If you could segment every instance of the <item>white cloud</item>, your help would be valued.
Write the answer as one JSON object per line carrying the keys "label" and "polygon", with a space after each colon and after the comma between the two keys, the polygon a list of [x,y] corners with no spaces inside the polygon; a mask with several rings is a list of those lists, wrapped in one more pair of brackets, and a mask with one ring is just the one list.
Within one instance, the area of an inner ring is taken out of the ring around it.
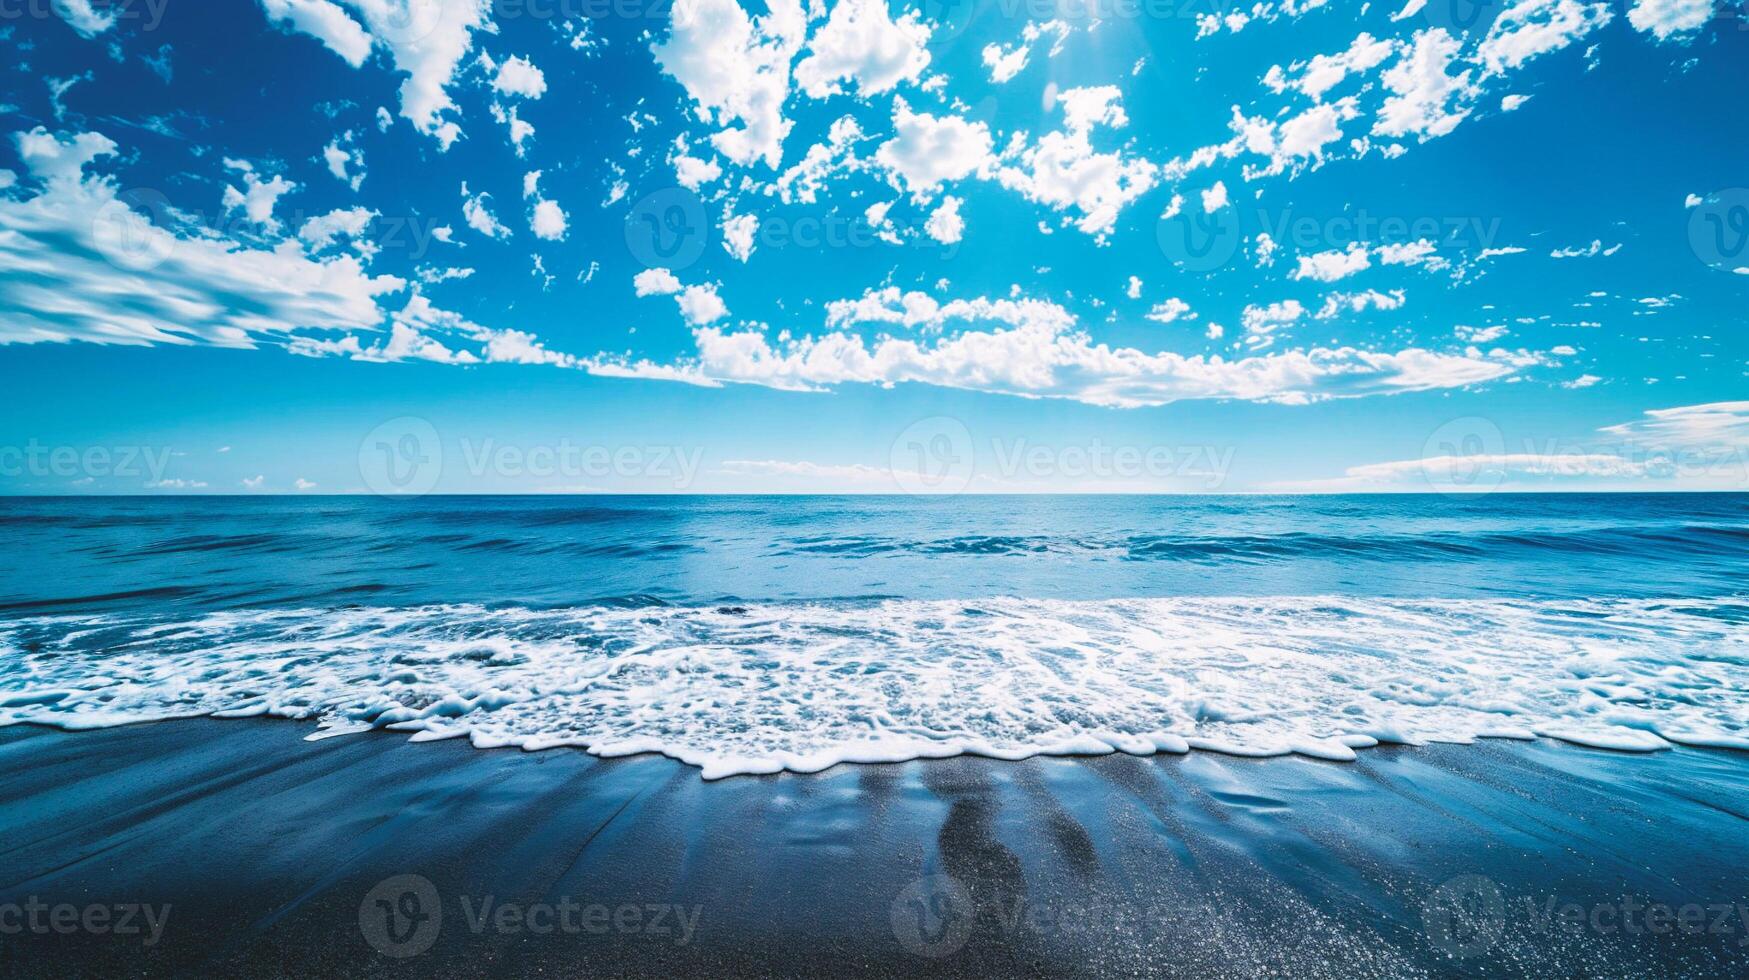
{"label": "white cloud", "polygon": [[683,286],[670,270],[663,268],[652,268],[641,271],[634,276],[633,283],[636,296],[641,297],[653,295],[671,295],[679,292]]}
{"label": "white cloud", "polygon": [[1351,243],[1347,250],[1334,250],[1298,257],[1298,267],[1290,276],[1294,279],[1308,279],[1323,282],[1333,282],[1364,270],[1370,267],[1369,249],[1364,243]]}
{"label": "white cloud", "polygon": [[299,477],[294,482],[293,486],[295,490],[302,492],[311,490],[317,488],[318,484],[303,478]]}
{"label": "white cloud", "polygon": [[1588,246],[1571,246],[1553,250],[1550,254],[1552,258],[1558,259],[1604,257],[1612,256],[1623,247],[1621,243],[1606,248],[1600,240],[1595,240]]}
{"label": "white cloud", "polygon": [[295,239],[272,249],[260,248],[199,229],[187,232],[153,222],[175,225],[175,214],[147,215],[119,196],[113,179],[81,176],[79,166],[115,152],[115,143],[94,133],[54,137],[40,131],[16,136],[22,158],[47,185],[32,197],[0,197],[0,343],[83,341],[114,344],[206,344],[245,348],[282,340],[300,330],[373,330],[385,319],[377,298],[403,290],[406,282],[392,276],[370,276],[356,256],[344,255],[319,260],[308,257]]}
{"label": "white cloud", "polygon": [[723,247],[732,257],[744,263],[748,260],[755,247],[755,237],[759,224],[758,217],[752,214],[726,216],[722,226]]}
{"label": "white cloud", "polygon": [[1393,310],[1401,307],[1405,302],[1404,290],[1398,289],[1387,293],[1374,290],[1368,290],[1351,293],[1332,293],[1326,297],[1315,319],[1322,320],[1332,319],[1344,312],[1361,313],[1368,309]]}
{"label": "white cloud", "polygon": [[803,91],[813,98],[822,98],[840,92],[840,81],[854,81],[859,96],[865,97],[886,92],[902,82],[915,80],[931,61],[926,47],[931,31],[916,11],[909,11],[896,22],[889,17],[887,0],[839,0],[822,26],[808,44],[808,55],[795,65],[794,78]]}
{"label": "white cloud", "polygon": [[937,209],[930,215],[925,224],[925,233],[938,242],[945,244],[955,244],[962,240],[964,228],[964,221],[958,210],[963,202],[960,198],[947,194]]}
{"label": "white cloud", "polygon": [[1047,34],[1054,35],[1055,40],[1049,53],[1053,57],[1058,54],[1072,29],[1064,20],[1054,19],[1046,22],[1030,22],[1024,27],[1020,41],[1010,47],[992,43],[983,48],[981,54],[983,63],[990,71],[991,81],[999,85],[1015,77],[1027,66],[1031,50],[1035,42]]}
{"label": "white cloud", "polygon": [[82,37],[89,39],[112,28],[117,20],[116,13],[98,13],[94,8],[92,0],[56,0],[49,5]]}
{"label": "white cloud", "polygon": [[670,158],[670,163],[674,166],[677,182],[682,186],[695,191],[705,184],[715,181],[722,175],[721,167],[715,159],[707,160],[692,156],[688,153],[685,146],[681,144]]}
{"label": "white cloud", "polygon": [[226,215],[240,210],[249,221],[272,233],[278,233],[280,222],[272,216],[280,196],[297,189],[297,184],[277,174],[267,181],[260,180],[252,165],[245,161],[225,159],[225,167],[242,175],[245,189],[240,191],[235,186],[227,185],[223,193],[222,202]]}
{"label": "white cloud", "polygon": [[1437,246],[1429,240],[1422,239],[1410,242],[1394,243],[1379,246],[1374,253],[1381,263],[1385,265],[1426,266],[1431,269],[1446,268],[1447,262],[1435,254]]}
{"label": "white cloud", "polygon": [[1259,232],[1254,238],[1254,254],[1258,268],[1266,267],[1273,264],[1274,255],[1279,246],[1267,232]]}
{"label": "white cloud", "polygon": [[28,132],[14,133],[14,141],[20,156],[30,174],[46,181],[79,181],[85,167],[98,158],[115,154],[118,145],[100,133],[52,134],[39,125]]}
{"label": "white cloud", "polygon": [[1351,74],[1362,75],[1378,67],[1396,49],[1395,41],[1375,39],[1370,33],[1362,32],[1355,37],[1346,50],[1334,55],[1316,55],[1303,65],[1295,64],[1286,72],[1274,69],[1264,81],[1278,91],[1288,88],[1296,89],[1315,101],[1321,101],[1327,92],[1341,83]]}
{"label": "white cloud", "polygon": [[[745,383],[790,390],[815,390],[838,384],[890,385],[908,382],[1027,397],[1065,398],[1108,407],[1139,407],[1189,399],[1234,399],[1298,404],[1329,399],[1466,386],[1501,378],[1539,361],[1535,354],[1504,352],[1448,354],[1414,348],[1394,352],[1317,348],[1233,360],[1116,348],[1093,342],[1062,307],[1036,300],[979,298],[941,303],[929,321],[943,329],[934,340],[883,336],[870,341],[846,331],[774,341],[757,330],[726,332],[712,326],[694,330],[698,356],[670,364],[600,356],[583,364],[591,373],[703,384]],[[993,329],[946,332],[947,323],[959,321],[994,321]]]}
{"label": "white cloud", "polygon": [[[1646,411],[1640,419],[1599,429],[1602,438],[1564,446],[1538,446],[1535,451],[1443,455],[1349,467],[1344,478],[1324,482],[1319,489],[1356,489],[1370,486],[1424,488],[1429,484],[1487,489],[1532,477],[1542,484],[1552,480],[1663,480],[1680,487],[1738,490],[1749,484],[1749,402],[1722,402]],[[1574,390],[1601,383],[1596,375],[1585,374],[1561,385]]]}
{"label": "white cloud", "polygon": [[724,128],[712,136],[713,145],[729,160],[746,166],[760,160],[773,169],[780,164],[783,143],[793,125],[782,113],[789,88],[791,60],[804,42],[807,19],[798,0],[772,0],[769,14],[752,19],[735,0],[679,0],[672,9],[669,37],[651,46],[658,64],[684,87],[704,121]]}
{"label": "white cloud", "polygon": [[[1504,337],[1509,331],[1505,325],[1496,325],[1484,328],[1459,325],[1454,329],[1454,333],[1461,339],[1473,344],[1483,344],[1492,343]],[[1550,353],[1562,353],[1558,349]]]}
{"label": "white cloud", "polygon": [[240,481],[240,485],[245,489],[252,490],[258,490],[263,488],[265,484],[265,479],[264,475],[257,475],[257,476],[245,478]]}
{"label": "white cloud", "polygon": [[[293,353],[314,357],[339,356],[366,362],[387,362],[419,360],[452,365],[472,365],[482,363],[513,363],[576,367],[580,363],[571,355],[547,350],[533,335],[514,329],[494,330],[472,322],[458,314],[436,307],[415,289],[403,308],[391,314],[389,336],[367,348],[355,334],[335,339],[295,336],[287,348]],[[450,345],[469,340],[479,345],[477,350],[459,349]]]}
{"label": "white cloud", "polygon": [[1178,297],[1173,297],[1154,305],[1146,315],[1148,319],[1163,323],[1171,323],[1190,314],[1189,319],[1195,319],[1195,314],[1190,313],[1191,309],[1188,303]]}
{"label": "white cloud", "polygon": [[1636,442],[1686,447],[1728,449],[1749,447],[1749,401],[1729,401],[1646,411],[1642,419],[1603,428],[1602,433]]}
{"label": "white cloud", "polygon": [[[366,176],[361,152],[349,144],[354,135],[350,131],[334,139],[324,148],[323,156],[330,173],[337,179],[348,184],[354,192],[359,190]],[[349,172],[349,165],[355,165],[359,168],[356,173]],[[349,145],[342,146],[343,141]]]}
{"label": "white cloud", "polygon": [[1506,112],[1511,112],[1515,111],[1527,102],[1532,97],[1526,95],[1516,94],[1510,94],[1503,97],[1500,104],[1501,111]]}
{"label": "white cloud", "polygon": [[1704,199],[1698,195],[1691,193],[1685,196],[1684,207],[1691,209],[1704,203]]}
{"label": "white cloud", "polygon": [[447,150],[462,134],[459,124],[448,117],[459,110],[447,91],[471,46],[473,32],[488,26],[489,0],[340,0],[261,0],[270,19],[314,36],[356,68],[365,64],[372,43],[387,49],[397,71],[406,75],[400,90],[401,115]]}
{"label": "white cloud", "polygon": [[1129,276],[1125,292],[1128,298],[1133,299],[1139,299],[1143,284],[1139,277],[1133,275]]}
{"label": "white cloud", "polygon": [[1217,181],[1212,187],[1201,192],[1202,205],[1205,213],[1213,213],[1227,206],[1228,202],[1227,188],[1223,182]]}
{"label": "white cloud", "polygon": [[315,37],[355,69],[361,67],[369,55],[373,40],[362,26],[335,3],[328,0],[261,0],[268,20]]}
{"label": "white cloud", "polygon": [[344,236],[355,239],[359,238],[372,219],[378,216],[378,212],[360,206],[348,209],[341,209],[307,219],[298,231],[298,237],[309,246],[312,252],[319,252],[329,247],[337,237]]}
{"label": "white cloud", "polygon": [[1129,121],[1121,105],[1121,92],[1114,86],[1066,89],[1057,96],[1064,115],[1064,129],[1041,136],[1036,143],[1019,151],[1017,165],[1003,166],[995,174],[1000,183],[1032,200],[1058,210],[1073,208],[1082,214],[1076,226],[1088,234],[1109,234],[1123,208],[1154,186],[1159,168],[1141,158],[1125,159],[1120,152],[1098,153],[1091,146],[1091,134],[1097,126],[1121,128]]}
{"label": "white cloud", "polygon": [[1499,75],[1543,54],[1558,50],[1610,22],[1614,16],[1606,3],[1583,3],[1576,0],[1519,0],[1499,13],[1476,53],[1487,75]]}
{"label": "white cloud", "polygon": [[1449,70],[1463,45],[1440,27],[1416,32],[1411,45],[1382,77],[1383,85],[1393,94],[1381,105],[1372,132],[1376,135],[1396,137],[1417,135],[1422,141],[1447,134],[1469,115],[1469,104],[1480,91],[1471,81],[1471,72],[1467,69],[1454,75]]}
{"label": "white cloud", "polygon": [[684,318],[689,325],[698,326],[711,323],[728,315],[728,310],[719,296],[715,285],[709,283],[685,287],[677,297],[677,303]]}
{"label": "white cloud", "polygon": [[1629,23],[1638,30],[1653,34],[1660,42],[1675,35],[1693,32],[1704,26],[1713,16],[1714,8],[1712,0],[1637,0],[1628,13]]}
{"label": "white cloud", "polygon": [[461,185],[461,193],[463,197],[463,214],[467,224],[476,231],[490,238],[508,238],[512,234],[509,228],[502,224],[490,209],[489,202],[490,195],[484,192],[470,196],[466,182]]}
{"label": "white cloud", "polygon": [[982,122],[972,123],[956,116],[937,117],[926,113],[913,112],[903,98],[895,98],[893,108],[894,136],[877,148],[875,160],[897,178],[897,183],[914,194],[929,194],[944,182],[962,179],[991,165],[992,138]]}
{"label": "white cloud", "polygon": [[1273,342],[1273,333],[1298,321],[1305,312],[1301,302],[1290,299],[1261,306],[1253,304],[1246,306],[1242,312],[1241,320],[1247,335],[1247,342],[1255,346],[1266,346]]}
{"label": "white cloud", "polygon": [[568,217],[560,205],[551,200],[541,199],[536,202],[531,213],[530,224],[531,230],[537,238],[551,241],[565,239],[568,227]]}
{"label": "white cloud", "polygon": [[492,88],[500,94],[532,100],[538,100],[545,94],[547,87],[543,72],[530,61],[520,56],[512,56],[500,65],[492,81]]}

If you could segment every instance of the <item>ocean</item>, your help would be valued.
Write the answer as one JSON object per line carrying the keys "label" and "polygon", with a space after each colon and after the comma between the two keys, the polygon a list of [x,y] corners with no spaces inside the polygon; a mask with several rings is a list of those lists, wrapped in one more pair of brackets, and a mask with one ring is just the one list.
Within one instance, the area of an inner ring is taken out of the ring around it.
{"label": "ocean", "polygon": [[268,716],[303,720],[314,739],[387,728],[417,741],[467,737],[477,746],[580,747],[603,757],[658,752],[700,768],[705,778],[965,754],[998,758],[1194,751],[1348,759],[1378,744],[1548,738],[1618,750],[1657,751],[1679,744],[1749,747],[1749,494],[1483,495],[1479,496],[435,497],[299,497],[8,498],[0,506],[9,559],[0,567],[0,725],[35,723],[76,730],[167,718]]}

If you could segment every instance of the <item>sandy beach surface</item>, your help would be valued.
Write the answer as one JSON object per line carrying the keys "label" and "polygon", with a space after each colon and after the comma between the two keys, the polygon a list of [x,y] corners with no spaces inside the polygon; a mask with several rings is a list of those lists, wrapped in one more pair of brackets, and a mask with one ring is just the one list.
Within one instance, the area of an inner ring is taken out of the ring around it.
{"label": "sandy beach surface", "polygon": [[304,741],[308,727],[290,722],[189,720],[71,733],[21,725],[0,732],[0,966],[5,976],[344,975],[366,976],[923,975],[1404,976],[1408,975],[1743,976],[1749,966],[1749,755],[1691,748],[1642,757],[1545,742],[1379,748],[1348,764],[1207,754],[1041,758],[1019,763],[963,758],[705,782],[694,769],[654,755],[603,761],[580,751],[479,751],[461,742],[413,744],[389,733]]}

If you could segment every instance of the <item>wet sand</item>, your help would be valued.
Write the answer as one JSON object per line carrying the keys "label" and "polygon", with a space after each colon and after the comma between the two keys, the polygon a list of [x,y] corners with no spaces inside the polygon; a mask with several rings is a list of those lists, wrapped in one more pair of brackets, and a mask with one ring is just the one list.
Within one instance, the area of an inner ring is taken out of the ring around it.
{"label": "wet sand", "polygon": [[657,756],[602,761],[579,751],[480,751],[458,742],[411,744],[391,733],[302,741],[309,728],[291,722],[190,720],[77,733],[22,727],[0,730],[0,975],[13,976],[243,975],[459,976],[504,975],[1234,976],[1593,975],[1745,976],[1749,967],[1749,753],[1688,749],[1640,757],[1547,742],[1372,749],[1349,764],[1211,755],[1038,759],[1017,763],[965,758],[703,782],[696,770]]}

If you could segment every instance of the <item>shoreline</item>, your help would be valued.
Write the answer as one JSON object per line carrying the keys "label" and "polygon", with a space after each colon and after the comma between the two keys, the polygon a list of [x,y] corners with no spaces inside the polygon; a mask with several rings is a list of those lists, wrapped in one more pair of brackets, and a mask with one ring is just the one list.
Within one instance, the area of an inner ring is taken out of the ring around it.
{"label": "shoreline", "polygon": [[[1551,744],[1624,756],[1649,757],[1679,749],[1700,749],[1740,755],[1749,768],[1749,742],[1721,737],[1668,735],[1645,731],[1646,740],[1618,740],[1528,730],[1483,732],[1466,741],[1439,739],[1403,741],[1353,733],[1272,748],[1253,748],[1210,738],[1157,733],[1129,737],[1129,749],[1102,734],[1088,733],[1070,743],[1009,753],[974,745],[938,742],[948,751],[924,751],[894,759],[847,755],[835,758],[816,768],[800,768],[787,764],[774,767],[713,772],[711,765],[659,748],[620,752],[598,752],[581,740],[481,740],[471,731],[436,733],[427,729],[390,726],[350,729],[322,729],[317,720],[264,713],[233,714],[215,713],[165,718],[151,718],[85,727],[65,727],[42,721],[19,721],[0,726],[0,742],[9,728],[72,735],[81,733],[212,721],[295,725],[305,730],[299,741],[311,743],[358,737],[392,737],[414,744],[461,742],[473,751],[522,753],[578,752],[601,761],[650,759],[679,764],[707,783],[772,776],[817,776],[844,768],[898,766],[963,758],[996,763],[1021,763],[1036,760],[1077,760],[1119,755],[1145,760],[1163,756],[1178,757],[1206,753],[1234,760],[1298,760],[1304,762],[1351,763],[1373,749],[1412,750],[1430,746],[1465,747],[1488,743]],[[1136,750],[1137,739],[1155,744],[1151,751]]]}
{"label": "shoreline", "polygon": [[[469,744],[411,743],[398,732],[304,741],[304,726],[195,718],[74,732],[24,725],[0,730],[1,932],[30,905],[104,908],[112,927],[0,934],[0,970],[9,975],[156,975],[204,971],[464,976],[486,968],[574,975],[738,975],[827,971],[871,976],[932,975],[1418,975],[1532,972],[1740,975],[1749,965],[1749,762],[1740,751],[1680,748],[1646,757],[1545,741],[1378,747],[1343,765],[1212,753],[1035,757],[1014,763],[967,756],[705,781],[694,768],[652,753],[606,760],[583,752],[482,751]],[[167,905],[157,943],[115,928],[126,905],[138,925]],[[1655,926],[1653,908],[1707,919],[1700,931]]]}

